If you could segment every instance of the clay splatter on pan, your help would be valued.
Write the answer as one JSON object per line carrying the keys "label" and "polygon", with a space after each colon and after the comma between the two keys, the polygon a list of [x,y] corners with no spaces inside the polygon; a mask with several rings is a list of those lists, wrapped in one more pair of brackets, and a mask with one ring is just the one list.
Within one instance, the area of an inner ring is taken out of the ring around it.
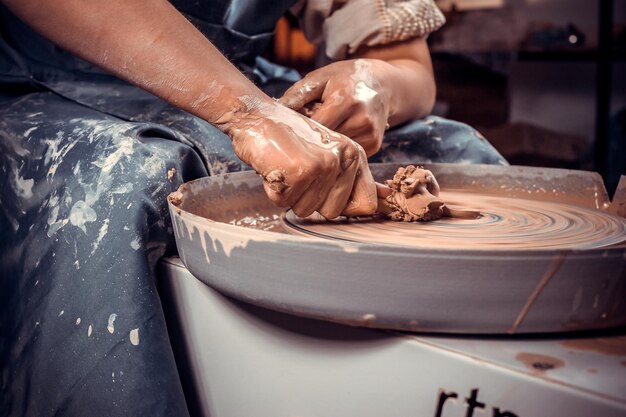
{"label": "clay splatter on pan", "polygon": [[602,338],[578,339],[573,339],[562,342],[561,345],[569,349],[598,352],[599,353],[612,356],[626,356],[626,336],[622,336],[618,337]]}
{"label": "clay splatter on pan", "polygon": [[525,352],[521,352],[516,355],[515,359],[521,362],[530,370],[534,373],[542,374],[548,371],[564,367],[566,363],[561,359],[546,355]]}

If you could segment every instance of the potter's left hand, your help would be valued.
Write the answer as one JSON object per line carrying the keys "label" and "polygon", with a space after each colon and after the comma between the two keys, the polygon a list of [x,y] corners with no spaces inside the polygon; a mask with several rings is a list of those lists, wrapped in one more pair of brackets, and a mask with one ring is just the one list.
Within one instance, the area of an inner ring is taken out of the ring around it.
{"label": "potter's left hand", "polygon": [[380,149],[384,132],[387,125],[390,108],[390,91],[385,86],[385,76],[389,76],[385,61],[370,59],[358,59],[336,62],[311,72],[287,91],[280,100],[284,105],[309,116],[314,120],[327,127],[353,139],[364,148],[369,157]]}
{"label": "potter's left hand", "polygon": [[290,88],[280,100],[285,105],[311,117],[325,126],[351,138],[360,144],[369,156],[377,152],[381,146],[384,132],[388,125],[393,126],[428,115],[434,104],[436,90],[428,46],[424,38],[415,38],[410,40],[371,47],[362,47],[353,54],[352,59],[333,63],[310,73]]}

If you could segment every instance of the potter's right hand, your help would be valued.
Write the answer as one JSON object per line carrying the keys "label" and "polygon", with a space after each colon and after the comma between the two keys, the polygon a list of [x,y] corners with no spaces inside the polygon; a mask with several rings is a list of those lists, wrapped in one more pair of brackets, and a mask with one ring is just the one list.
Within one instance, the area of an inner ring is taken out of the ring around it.
{"label": "potter's right hand", "polygon": [[376,187],[367,163],[366,155],[362,147],[345,136],[330,130],[290,109],[272,101],[252,104],[248,101],[245,108],[225,116],[228,120],[220,121],[224,130],[231,136],[235,153],[263,177],[266,194],[275,204],[282,207],[290,206],[298,216],[305,217],[317,211],[326,218],[331,219],[343,214],[349,216],[373,214],[377,207]]}

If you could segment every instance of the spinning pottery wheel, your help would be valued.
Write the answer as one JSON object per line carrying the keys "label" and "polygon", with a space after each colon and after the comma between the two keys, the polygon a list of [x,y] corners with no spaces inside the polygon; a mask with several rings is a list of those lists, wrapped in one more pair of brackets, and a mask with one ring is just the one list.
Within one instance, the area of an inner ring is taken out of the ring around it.
{"label": "spinning pottery wheel", "polygon": [[[209,177],[187,183],[170,196],[170,206],[179,253],[186,267],[199,279],[218,290],[237,299],[288,313],[354,325],[415,331],[461,333],[522,333],[601,329],[626,325],[626,220],[616,215],[620,208],[617,200],[611,206],[599,176],[593,173],[539,168],[428,164],[441,185],[443,200],[453,207],[480,210],[478,219],[444,219],[429,223],[394,223],[377,218],[341,219],[330,222],[314,217],[303,219],[274,206],[265,196],[260,179],[253,171]],[[391,179],[399,164],[371,165],[376,180]]]}

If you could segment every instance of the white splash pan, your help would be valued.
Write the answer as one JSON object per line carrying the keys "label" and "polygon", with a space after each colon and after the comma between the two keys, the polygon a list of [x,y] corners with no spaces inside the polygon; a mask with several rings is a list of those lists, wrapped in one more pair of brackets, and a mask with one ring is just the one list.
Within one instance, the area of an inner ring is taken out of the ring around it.
{"label": "white splash pan", "polygon": [[[168,199],[180,258],[192,274],[211,287],[240,300],[278,311],[352,325],[413,331],[474,334],[535,333],[604,329],[626,325],[626,245],[584,250],[525,250],[419,249],[390,245],[335,241],[241,227],[228,223],[249,216],[274,216],[283,212],[265,197],[260,178],[252,171],[198,179],[182,185],[175,205]],[[618,201],[611,206],[600,175],[588,172],[540,168],[473,165],[430,164],[425,166],[432,170],[443,188],[471,189],[503,196],[558,201],[604,210],[617,211]],[[391,178],[400,164],[372,164],[372,172],[378,180]],[[546,284],[545,275],[553,275]]]}

